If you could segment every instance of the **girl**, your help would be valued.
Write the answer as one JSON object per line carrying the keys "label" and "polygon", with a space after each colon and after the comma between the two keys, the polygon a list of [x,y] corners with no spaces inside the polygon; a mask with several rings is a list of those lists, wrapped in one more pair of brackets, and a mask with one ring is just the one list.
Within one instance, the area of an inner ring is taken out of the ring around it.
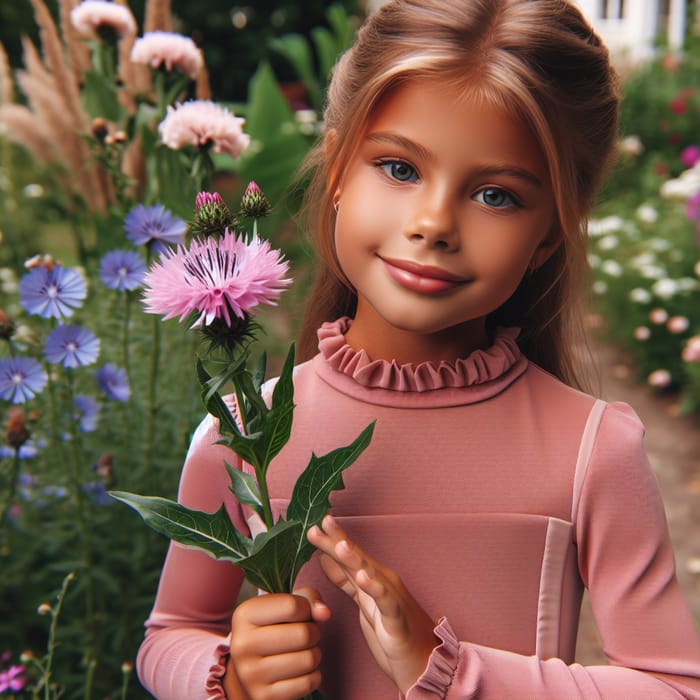
{"label": "girl", "polygon": [[[295,423],[291,440],[270,468],[270,492],[278,514],[284,512],[294,482],[313,451],[320,454],[349,441],[376,419],[373,443],[345,475],[346,489],[334,494],[333,515],[307,535],[322,553],[304,568],[297,594],[255,596],[233,609],[243,576],[235,567],[171,545],[139,658],[140,679],[161,700],[207,697],[232,700],[293,700],[320,686],[330,700],[457,698],[531,700],[700,698],[700,641],[676,580],[662,504],[642,446],[643,427],[629,406],[601,402],[582,392],[573,356],[580,337],[579,288],[586,262],[585,221],[616,142],[618,93],[606,50],[573,5],[563,0],[394,0],[371,16],[333,74],[322,142],[312,156],[314,172],[306,203],[322,266],[303,330],[302,347],[309,358],[295,372]],[[223,500],[234,522],[246,533],[258,526],[230,496],[224,462],[237,459],[217,443],[216,423],[208,417],[194,436],[182,475],[180,498],[188,506],[214,512]],[[587,586],[610,666],[583,667],[573,662],[582,587]]]}

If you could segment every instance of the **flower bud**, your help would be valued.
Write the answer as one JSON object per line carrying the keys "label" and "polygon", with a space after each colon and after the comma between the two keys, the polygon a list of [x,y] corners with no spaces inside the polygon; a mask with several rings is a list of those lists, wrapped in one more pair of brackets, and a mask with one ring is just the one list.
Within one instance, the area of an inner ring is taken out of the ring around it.
{"label": "flower bud", "polygon": [[129,674],[133,672],[133,667],[134,669],[133,663],[129,661],[124,661],[121,666],[121,670],[124,675]]}
{"label": "flower bud", "polygon": [[102,117],[96,117],[92,123],[92,132],[95,137],[100,140],[104,139],[108,132],[108,126],[106,120]]}
{"label": "flower bud", "polygon": [[15,325],[13,321],[8,317],[4,310],[0,309],[0,339],[10,340],[14,334],[15,330]]}
{"label": "flower bud", "polygon": [[193,234],[198,234],[206,236],[217,235],[223,234],[227,228],[235,225],[236,221],[223,199],[218,193],[200,192],[197,196],[195,202],[195,211],[194,220],[190,227]]}
{"label": "flower bud", "polygon": [[52,608],[50,604],[46,602],[44,602],[38,606],[37,611],[38,614],[44,616],[49,614],[52,612]]}
{"label": "flower bud", "polygon": [[18,407],[14,407],[9,410],[6,431],[6,442],[15,449],[19,449],[30,437],[30,433],[26,426],[24,418],[24,413],[22,409]]}
{"label": "flower bud", "polygon": [[246,217],[257,219],[267,216],[271,212],[271,207],[267,198],[259,186],[252,180],[248,185],[243,195],[241,202],[241,214]]}
{"label": "flower bud", "polygon": [[26,650],[21,653],[20,658],[20,663],[26,664],[34,660],[35,656],[32,650]]}

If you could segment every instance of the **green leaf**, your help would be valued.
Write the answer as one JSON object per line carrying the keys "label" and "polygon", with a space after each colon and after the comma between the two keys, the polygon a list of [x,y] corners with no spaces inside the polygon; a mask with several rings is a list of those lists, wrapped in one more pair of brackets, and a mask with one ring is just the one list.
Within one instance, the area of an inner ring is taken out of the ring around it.
{"label": "green leaf", "polygon": [[119,122],[124,114],[120,104],[115,83],[99,73],[92,71],[86,71],[83,75],[84,80],[83,95],[83,105],[86,112],[94,117],[100,116],[110,121]]}
{"label": "green leaf", "polygon": [[269,531],[263,532],[256,536],[249,556],[236,563],[244,570],[249,581],[258,587],[268,592],[291,592],[294,580],[294,573],[295,553],[298,549],[299,543],[304,537],[304,531],[300,522],[280,519]]}
{"label": "green leaf", "polygon": [[262,502],[257,482],[254,477],[235,468],[225,462],[225,465],[231,480],[231,484],[230,489],[238,501],[238,502],[252,507],[262,519],[264,516]]}
{"label": "green leaf", "polygon": [[185,546],[199,549],[218,559],[224,559],[237,563],[247,557],[252,547],[252,540],[239,533],[232,523],[223,505],[217,512],[212,514],[188,508],[174,501],[158,497],[147,497],[119,491],[111,491],[109,495],[128,505],[139,513],[149,527]]}
{"label": "green leaf", "polygon": [[[297,479],[287,511],[287,519],[300,521],[305,535],[309,528],[320,523],[330,507],[329,497],[332,491],[344,488],[342,472],[353,464],[370,443],[374,428],[374,422],[365,428],[353,443],[345,447],[338,448],[319,458],[313,453],[307,468]],[[292,573],[294,579],[303,564],[309,559],[315,548],[304,537],[299,539],[299,546],[294,556],[294,565]]]}
{"label": "green leaf", "polygon": [[[304,84],[309,94],[316,96],[321,92],[314,71],[313,58],[310,46],[306,38],[299,34],[292,33],[284,36],[272,39],[270,43],[270,47],[285,57],[292,65],[294,70]],[[315,101],[315,106],[318,106]]]}

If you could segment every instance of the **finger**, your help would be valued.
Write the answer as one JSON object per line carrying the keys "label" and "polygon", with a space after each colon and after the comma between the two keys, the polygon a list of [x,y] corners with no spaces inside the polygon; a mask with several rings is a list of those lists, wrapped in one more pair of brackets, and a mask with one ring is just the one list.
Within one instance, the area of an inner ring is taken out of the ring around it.
{"label": "finger", "polygon": [[331,611],[322,599],[319,592],[315,589],[308,587],[304,587],[294,591],[293,594],[306,599],[310,607],[312,619],[318,622],[322,622],[331,618]]}
{"label": "finger", "polygon": [[248,624],[256,626],[264,626],[284,623],[305,621],[311,619],[311,611],[309,603],[304,597],[287,594],[277,594],[271,593],[251,598],[240,605],[234,612],[235,617],[244,619]]}
{"label": "finger", "polygon": [[321,567],[325,574],[331,582],[349,596],[353,597],[356,591],[356,587],[352,578],[345,569],[338,564],[333,558],[325,554],[321,554],[320,561]]}
{"label": "finger", "polygon": [[248,653],[263,657],[267,657],[310,649],[317,645],[320,640],[320,630],[316,622],[299,622],[267,626],[255,628],[250,634],[247,649]]}
{"label": "finger", "polygon": [[259,675],[260,679],[264,679],[266,683],[273,684],[311,674],[318,668],[321,660],[321,652],[318,646],[314,648],[271,656],[261,659],[256,670]]}

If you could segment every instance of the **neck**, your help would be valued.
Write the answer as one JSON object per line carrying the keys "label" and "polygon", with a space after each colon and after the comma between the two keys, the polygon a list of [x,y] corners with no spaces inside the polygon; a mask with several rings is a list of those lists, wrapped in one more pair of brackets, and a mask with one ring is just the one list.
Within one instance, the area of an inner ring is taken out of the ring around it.
{"label": "neck", "polygon": [[358,304],[358,311],[345,337],[347,343],[355,350],[364,350],[371,360],[379,360],[394,361],[400,365],[410,364],[450,362],[465,358],[475,350],[484,349],[490,345],[490,338],[482,318],[430,333],[420,332],[394,327],[376,314]]}

